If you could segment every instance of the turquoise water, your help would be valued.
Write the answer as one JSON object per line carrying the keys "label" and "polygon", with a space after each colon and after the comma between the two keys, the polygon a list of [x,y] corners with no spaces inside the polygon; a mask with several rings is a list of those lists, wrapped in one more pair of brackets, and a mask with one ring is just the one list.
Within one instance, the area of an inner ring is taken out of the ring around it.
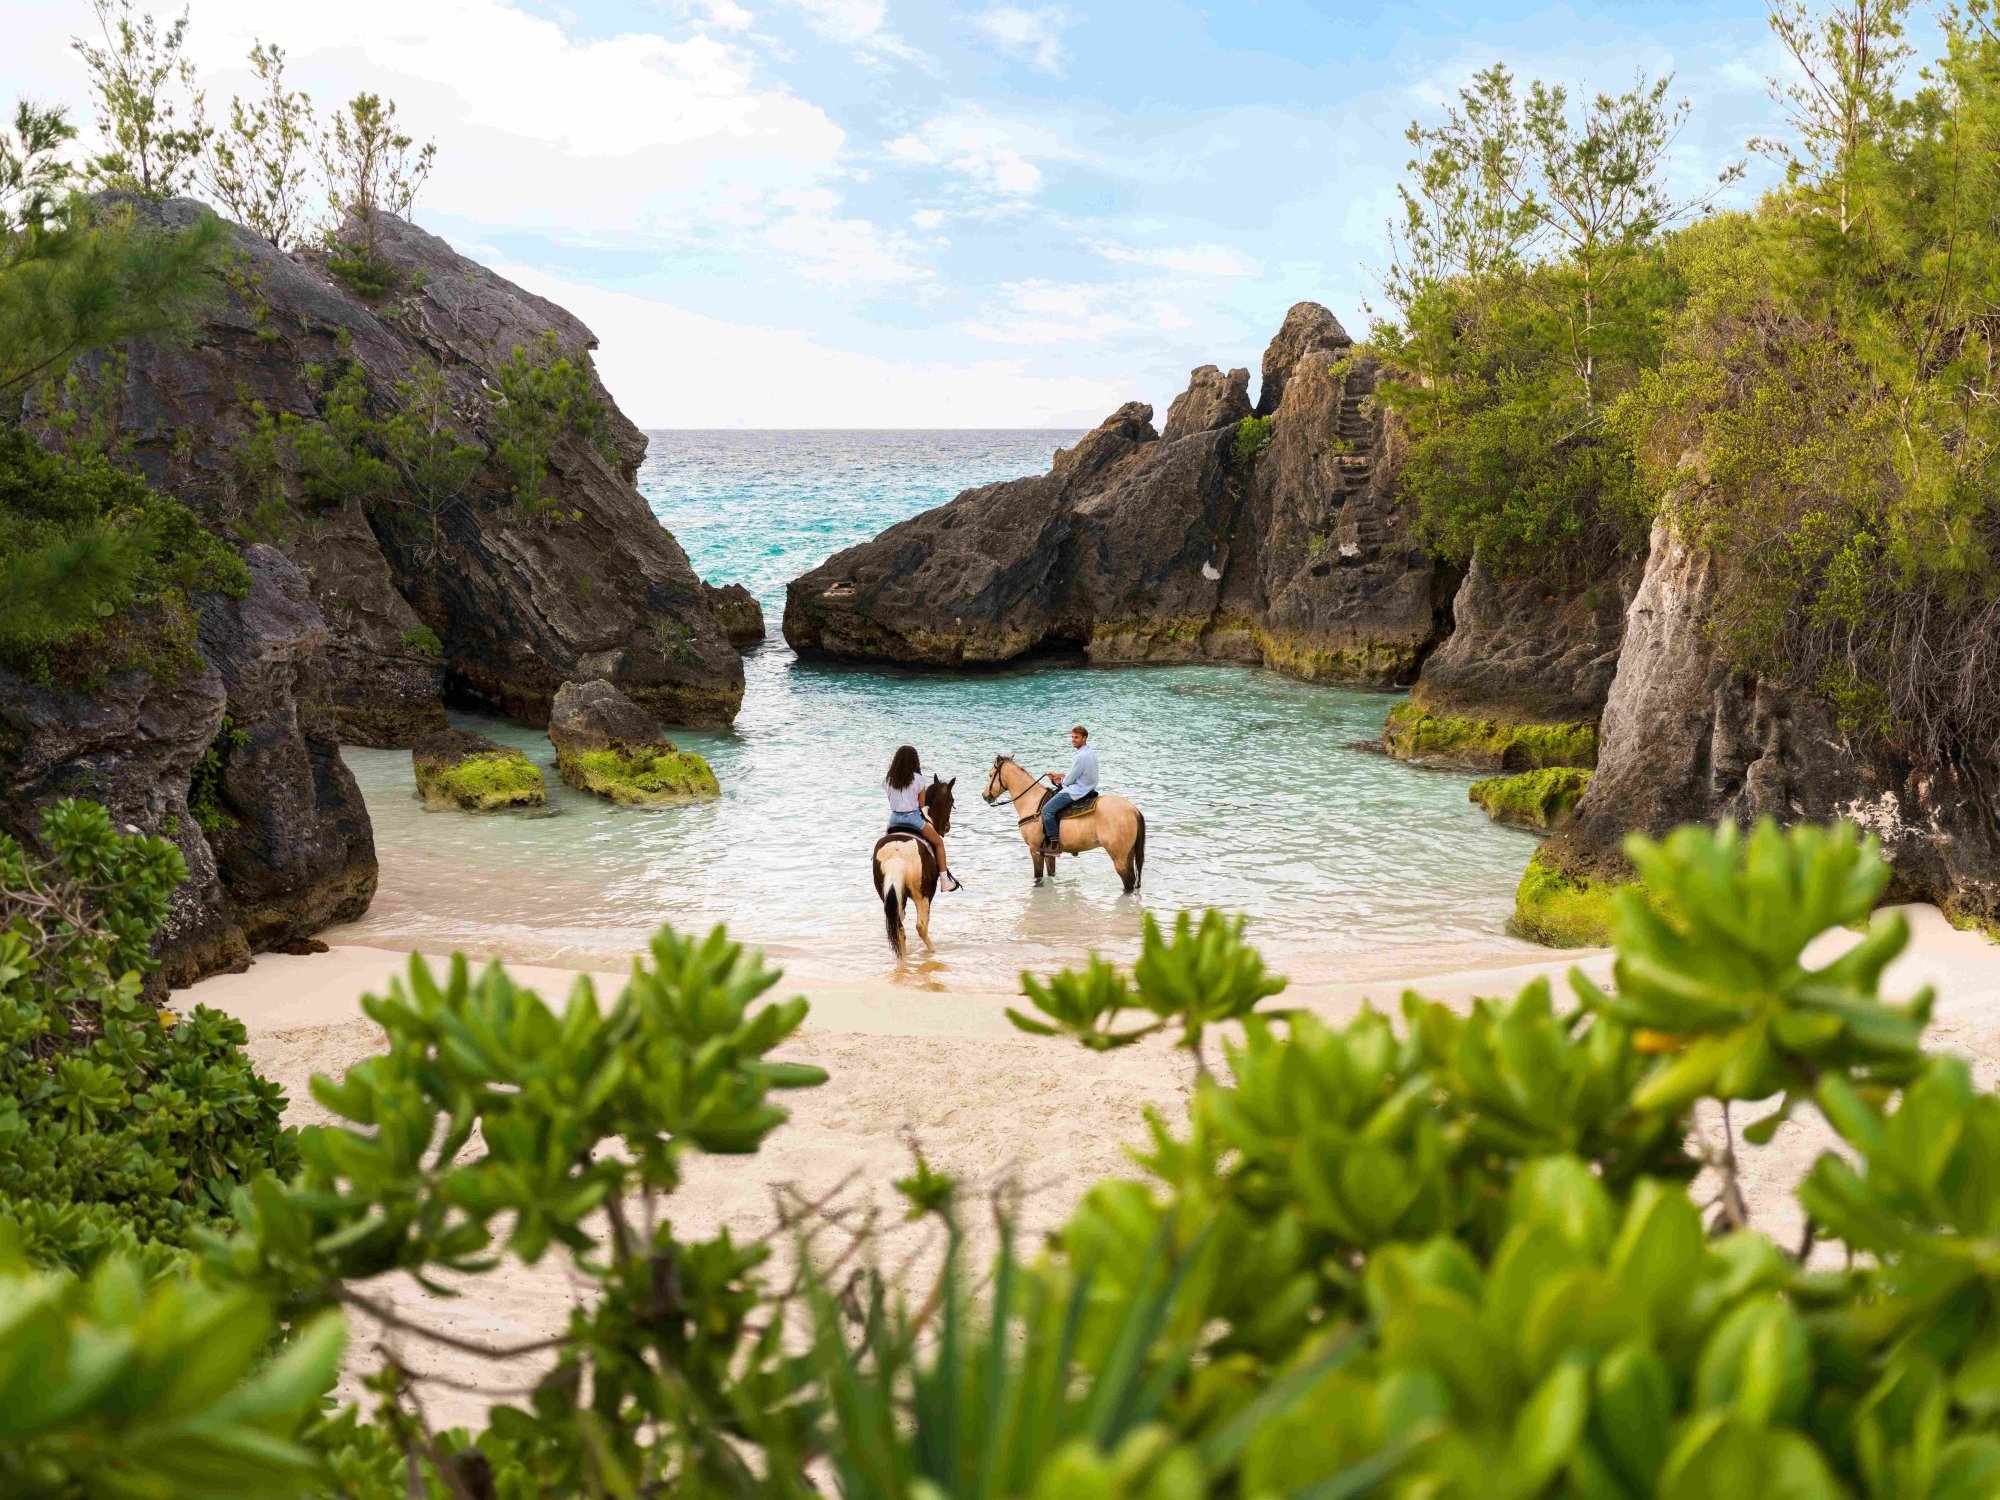
{"label": "turquoise water", "polygon": [[[1072,963],[1094,947],[1120,958],[1135,952],[1143,914],[1214,905],[1244,912],[1275,963],[1301,982],[1446,968],[1518,949],[1501,930],[1533,839],[1492,825],[1465,798],[1469,777],[1413,769],[1351,746],[1374,738],[1393,697],[1305,686],[1272,673],[1223,667],[1084,669],[1058,665],[968,677],[799,664],[777,636],[784,582],[833,551],[972,484],[1041,470],[1066,433],[724,433],[657,433],[640,484],[707,579],[746,582],[765,604],[773,638],[747,657],[744,709],[731,731],[675,735],[710,759],[724,790],[719,800],[655,813],[620,811],[561,785],[545,738],[517,725],[464,721],[525,750],[547,769],[552,801],[546,815],[428,813],[415,798],[408,753],[348,749],[374,817],[384,876],[375,907],[345,937],[437,950],[456,944],[566,963],[617,962],[664,919],[689,927],[722,921],[805,976],[871,978],[890,974],[953,988],[1010,987],[1018,970]],[[1145,890],[1127,898],[1102,853],[1063,860],[1058,878],[1036,890],[1011,809],[984,807],[977,796],[994,755],[1005,750],[1039,770],[1066,766],[1068,725],[1090,724],[1108,788],[1137,800],[1149,818]],[[951,857],[968,888],[940,898],[931,926],[937,954],[898,970],[869,883],[868,852],[884,818],[879,780],[896,745],[915,742],[928,769],[959,778]]]}

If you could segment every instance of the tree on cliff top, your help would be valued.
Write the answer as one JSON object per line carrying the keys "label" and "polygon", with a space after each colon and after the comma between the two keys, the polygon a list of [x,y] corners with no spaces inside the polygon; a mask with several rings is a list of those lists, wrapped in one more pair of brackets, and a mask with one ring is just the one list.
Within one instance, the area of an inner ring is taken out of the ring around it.
{"label": "tree on cliff top", "polygon": [[1657,251],[1662,228],[1701,209],[1712,195],[1677,199],[1665,186],[1667,156],[1688,107],[1668,100],[1669,79],[1640,80],[1620,95],[1597,94],[1575,109],[1564,87],[1534,82],[1521,94],[1504,66],[1479,73],[1437,126],[1411,125],[1407,136],[1414,147],[1394,261],[1383,283],[1397,315],[1371,333],[1393,372],[1383,392],[1411,425],[1413,444],[1403,483],[1416,501],[1420,527],[1433,544],[1461,560],[1477,550],[1503,574],[1628,544],[1643,533],[1643,511],[1626,446],[1603,423],[1603,406],[1656,358],[1656,319],[1674,293]]}
{"label": "tree on cliff top", "polygon": [[192,185],[199,161],[212,133],[203,116],[203,95],[194,87],[194,66],[184,52],[189,21],[186,9],[163,29],[148,12],[135,13],[130,0],[92,0],[100,40],[74,39],[72,46],[86,66],[103,149],[85,160],[82,175],[87,186],[157,198],[176,196]]}
{"label": "tree on cliff top", "polygon": [[357,290],[370,295],[388,290],[395,278],[380,254],[380,215],[407,215],[435,162],[436,146],[428,141],[420,146],[396,125],[396,105],[372,93],[361,93],[334,115],[319,144],[335,226],[329,233],[330,264]]}

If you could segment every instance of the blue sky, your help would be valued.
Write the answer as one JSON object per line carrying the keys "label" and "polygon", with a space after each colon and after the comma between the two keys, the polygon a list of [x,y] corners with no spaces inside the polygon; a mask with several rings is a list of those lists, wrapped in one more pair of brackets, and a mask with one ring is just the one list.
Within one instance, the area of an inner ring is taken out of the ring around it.
{"label": "blue sky", "polygon": [[[247,0],[191,0],[193,45],[212,101],[246,85],[241,56],[254,36],[288,47],[296,78],[324,103],[370,87],[398,100],[404,124],[439,143],[439,169],[415,216],[458,246],[580,313],[601,336],[600,365],[620,403],[646,426],[1089,426],[1126,398],[1165,405],[1197,363],[1251,365],[1291,302],[1322,300],[1360,334],[1412,117],[1429,119],[1470,72],[1494,60],[1577,89],[1624,88],[1636,72],[1673,72],[1695,108],[1677,166],[1688,188],[1706,181],[1774,118],[1763,80],[1779,66],[1757,1],[1477,0],[1449,8],[1338,0],[1260,0],[1239,4],[864,0],[349,0],[309,8]],[[90,19],[82,0],[6,2],[12,35],[0,90],[82,103],[81,71],[65,45]]]}

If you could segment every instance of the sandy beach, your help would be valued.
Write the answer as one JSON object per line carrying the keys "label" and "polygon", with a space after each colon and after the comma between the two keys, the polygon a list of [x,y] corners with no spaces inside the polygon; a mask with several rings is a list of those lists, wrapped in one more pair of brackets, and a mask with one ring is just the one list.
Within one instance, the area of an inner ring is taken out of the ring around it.
{"label": "sandy beach", "polygon": [[[1160,1038],[1107,1055],[1017,1032],[1003,1014],[1015,995],[817,981],[775,989],[774,994],[804,993],[813,1006],[805,1027],[779,1056],[820,1065],[832,1075],[827,1086],[786,1096],[792,1117],[754,1157],[696,1158],[670,1213],[683,1237],[705,1236],[724,1226],[740,1237],[769,1234],[778,1223],[772,1190],[789,1183],[815,1199],[848,1182],[843,1201],[882,1207],[885,1226],[896,1220],[889,1182],[907,1170],[913,1140],[937,1166],[980,1188],[1018,1181],[1022,1227],[1032,1235],[1056,1225],[1092,1180],[1131,1171],[1124,1149],[1141,1138],[1146,1105],[1178,1121],[1194,1075],[1189,1057]],[[206,1004],[242,1019],[257,1066],[285,1087],[295,1124],[324,1120],[307,1087],[312,1074],[338,1072],[378,1048],[379,1033],[358,1009],[363,994],[384,991],[410,955],[379,948],[343,945],[320,955],[264,955],[246,973],[214,977],[174,996],[176,1005]],[[1970,1056],[1985,1087],[2000,1079],[2000,949],[1978,934],[1956,932],[1934,908],[1909,907],[1913,942],[1889,973],[1887,992],[1899,998],[1928,983],[1940,992],[1932,1045]],[[461,1337],[505,1343],[534,1338],[558,1326],[572,1300],[572,1278],[555,1255],[536,1268],[506,1265],[447,1301],[405,1285],[394,1294],[401,1309]],[[1392,1009],[1405,987],[1458,1006],[1482,995],[1508,995],[1539,974],[1561,978],[1573,964],[1601,981],[1609,978],[1611,955],[1599,950],[1518,965],[1290,988],[1277,1000],[1338,1021],[1368,1003]],[[1769,1147],[1746,1154],[1745,1173],[1756,1223],[1783,1238],[1798,1232],[1788,1187],[1831,1140],[1815,1118],[1790,1123]],[[523,1379],[521,1370],[405,1343],[398,1352],[412,1367],[441,1377],[426,1403],[433,1422],[476,1423],[487,1404]],[[576,971],[509,963],[514,978],[555,1000],[576,981]],[[1823,936],[1812,955],[1821,962],[1855,939],[1844,931]],[[901,1256],[912,1233],[896,1227],[884,1235],[885,1259]],[[358,1329],[353,1358],[372,1363],[372,1332]],[[603,993],[616,994],[623,973],[595,974]]]}

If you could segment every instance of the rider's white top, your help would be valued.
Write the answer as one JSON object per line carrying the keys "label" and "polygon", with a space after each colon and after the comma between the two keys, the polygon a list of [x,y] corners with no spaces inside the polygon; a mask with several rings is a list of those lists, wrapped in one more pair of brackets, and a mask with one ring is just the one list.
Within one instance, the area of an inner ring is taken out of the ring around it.
{"label": "rider's white top", "polygon": [[1088,793],[1096,790],[1098,785],[1098,765],[1095,750],[1087,744],[1076,751],[1072,766],[1062,782],[1063,790],[1071,792],[1074,800],[1079,800]]}
{"label": "rider's white top", "polygon": [[921,811],[924,787],[921,776],[913,776],[906,787],[899,789],[890,784],[885,777],[884,783],[891,813],[907,813]]}

